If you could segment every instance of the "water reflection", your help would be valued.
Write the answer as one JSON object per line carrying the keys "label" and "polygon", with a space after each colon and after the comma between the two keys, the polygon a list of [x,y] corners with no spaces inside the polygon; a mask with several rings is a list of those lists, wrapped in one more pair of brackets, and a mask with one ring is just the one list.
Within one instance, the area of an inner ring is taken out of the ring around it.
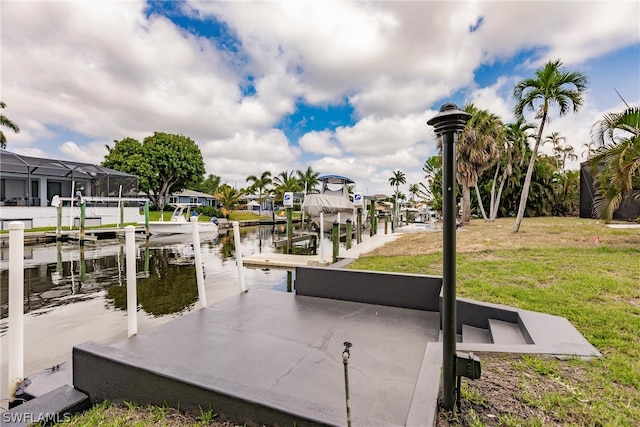
{"label": "water reflection", "polygon": [[[42,315],[59,306],[77,303],[104,295],[106,309],[126,312],[126,279],[124,242],[110,241],[87,245],[80,249],[77,244],[63,243],[25,248],[25,312]],[[193,245],[189,241],[190,235],[175,239],[151,239],[148,243],[143,239],[136,243],[137,294],[139,309],[152,316],[161,316],[185,312],[192,309],[197,300]],[[205,280],[211,287],[222,281],[236,281],[235,251],[232,231],[216,238],[202,238],[201,250],[205,273]],[[274,252],[273,238],[283,238],[284,227],[251,227],[241,230],[242,251],[244,257],[257,252]],[[245,278],[247,288],[256,287],[292,291],[292,272],[284,270],[248,269]],[[0,296],[2,303],[0,314],[3,319],[7,316],[8,286],[8,248],[2,248],[0,264]],[[6,329],[6,321],[1,326]]]}

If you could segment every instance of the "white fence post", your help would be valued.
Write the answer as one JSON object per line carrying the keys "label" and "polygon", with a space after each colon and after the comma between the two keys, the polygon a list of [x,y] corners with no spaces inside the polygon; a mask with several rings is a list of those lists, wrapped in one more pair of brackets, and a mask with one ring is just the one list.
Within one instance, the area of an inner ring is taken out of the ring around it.
{"label": "white fence post", "polygon": [[195,258],[195,262],[196,278],[200,307],[203,308],[207,306],[206,293],[204,285],[204,277],[200,244],[200,240],[198,220],[198,216],[192,216],[190,220],[192,224],[193,246]]}
{"label": "white fence post", "polygon": [[324,221],[323,212],[320,212],[320,217],[319,221],[320,229],[319,243],[320,253],[320,258],[321,262],[324,262],[324,247],[323,243],[324,237]]}
{"label": "white fence post", "polygon": [[234,240],[236,261],[240,283],[240,287],[242,292],[246,292],[246,287],[244,278],[243,263],[242,255],[241,250],[241,243],[240,238],[239,225],[238,221],[233,221],[232,226],[233,226]]}
{"label": "white fence post", "polygon": [[128,336],[130,337],[137,334],[137,295],[136,272],[135,234],[135,227],[131,225],[125,227],[125,243],[126,265],[127,308],[128,326]]}
{"label": "white fence post", "polygon": [[9,224],[9,328],[8,332],[9,340],[8,379],[8,393],[11,400],[15,397],[16,389],[19,383],[23,381],[24,377],[24,362],[23,358],[24,348],[24,321],[23,323],[24,312],[24,223],[16,221]]}

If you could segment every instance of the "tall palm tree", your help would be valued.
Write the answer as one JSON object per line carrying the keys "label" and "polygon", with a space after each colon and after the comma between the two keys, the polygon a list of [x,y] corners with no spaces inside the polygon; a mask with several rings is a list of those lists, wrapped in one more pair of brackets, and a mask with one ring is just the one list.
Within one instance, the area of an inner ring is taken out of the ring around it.
{"label": "tall palm tree", "polygon": [[487,110],[481,110],[471,103],[464,107],[464,111],[470,114],[471,118],[467,122],[456,146],[456,177],[462,188],[462,210],[461,223],[469,223],[471,216],[471,201],[470,188],[475,187],[481,212],[484,218],[488,219],[484,209],[477,185],[479,176],[487,169],[493,166],[499,159],[500,146],[504,144],[506,138],[503,124],[497,115],[491,113]]}
{"label": "tall palm tree", "polygon": [[399,185],[406,183],[406,176],[403,171],[398,170],[393,172],[393,176],[389,178],[389,182],[391,186],[396,188],[395,192],[394,203],[394,224],[396,225],[398,205],[397,201],[399,192]]}
{"label": "tall palm tree", "polygon": [[251,175],[246,178],[246,182],[251,183],[250,191],[255,191],[256,188],[259,192],[259,216],[261,216],[261,211],[263,200],[262,196],[265,188],[272,184],[271,171],[265,171],[260,174],[260,178],[254,175]]}
{"label": "tall palm tree", "polygon": [[[0,113],[0,126],[6,127],[10,129],[16,133],[20,132],[19,126],[9,119],[4,115]],[[6,144],[7,140],[5,134],[0,129],[0,149],[6,149]],[[0,100],[0,109],[6,108],[6,104]]]}
{"label": "tall palm tree", "polygon": [[535,117],[541,120],[522,189],[516,222],[512,231],[518,232],[524,215],[529,194],[531,179],[545,125],[549,119],[549,107],[553,104],[557,104],[560,116],[564,116],[572,109],[576,113],[583,104],[583,94],[587,87],[587,78],[583,73],[564,71],[560,59],[548,62],[536,71],[536,77],[523,80],[514,87],[513,94],[516,100],[514,111],[516,117],[523,117],[524,110],[528,109],[536,112]]}
{"label": "tall palm tree", "polygon": [[607,221],[611,220],[615,211],[627,196],[633,196],[636,200],[640,200],[640,107],[631,107],[620,113],[608,113],[592,127],[592,138],[595,143],[600,145],[588,162],[595,176],[596,197],[594,207],[599,215]]}

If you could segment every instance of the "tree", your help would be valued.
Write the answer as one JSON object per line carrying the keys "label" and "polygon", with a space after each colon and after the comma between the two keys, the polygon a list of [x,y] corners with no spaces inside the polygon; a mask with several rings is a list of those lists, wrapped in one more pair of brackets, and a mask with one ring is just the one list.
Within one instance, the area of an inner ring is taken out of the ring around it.
{"label": "tree", "polygon": [[409,185],[408,192],[411,194],[410,199],[411,202],[415,202],[416,197],[422,193],[422,191],[419,185],[414,183]]}
{"label": "tree", "polygon": [[257,189],[259,193],[259,216],[261,216],[261,212],[263,199],[263,193],[266,187],[272,184],[271,171],[264,171],[260,174],[260,178],[254,175],[251,175],[246,178],[246,182],[252,184],[248,191],[253,192]]}
{"label": "tree", "polygon": [[225,183],[219,189],[215,196],[221,206],[221,210],[224,216],[228,218],[230,213],[239,205],[240,198],[244,194],[240,191],[239,191]]}
{"label": "tree", "polygon": [[399,185],[406,183],[406,178],[405,173],[399,170],[393,172],[393,177],[389,178],[389,182],[392,187],[396,187],[394,199],[394,224],[397,225],[396,220],[397,222],[398,206],[397,202],[399,191]]}
{"label": "tree", "polygon": [[308,192],[312,192],[319,183],[318,177],[320,176],[320,172],[314,172],[312,168],[309,165],[304,172],[299,170],[296,171],[300,185],[300,187]]}
{"label": "tree", "polygon": [[471,216],[471,200],[470,191],[471,187],[475,187],[480,209],[483,217],[487,219],[477,185],[479,176],[487,169],[493,166],[499,159],[498,155],[501,145],[505,140],[504,125],[497,115],[491,113],[487,110],[480,110],[472,104],[464,106],[464,111],[470,114],[471,118],[467,122],[456,146],[456,177],[462,188],[462,210],[461,223],[469,223]]}
{"label": "tree", "polygon": [[[528,145],[528,141],[532,136],[528,131],[535,128],[533,124],[525,122],[523,118],[519,118],[515,123],[506,124],[504,128],[505,134],[504,145],[501,150],[502,154],[502,160],[497,162],[489,192],[490,196],[489,203],[489,221],[495,221],[499,211],[503,191],[506,183],[513,172],[513,166],[517,163],[521,166],[526,156]],[[496,192],[496,185],[499,178],[499,174],[501,167],[503,170],[497,193]]]}
{"label": "tree", "polygon": [[120,141],[115,141],[114,147],[106,146],[108,152],[102,166],[137,175],[139,179],[139,187],[141,191],[145,192],[160,211],[164,210],[170,194],[198,185],[202,182],[205,171],[204,163],[200,149],[194,141],[183,135],[169,134],[155,131],[154,135],[146,137],[141,144],[133,138],[126,138]]}
{"label": "tree", "polygon": [[514,111],[516,117],[523,117],[524,110],[528,109],[537,112],[535,116],[540,122],[534,146],[527,170],[518,208],[518,212],[513,230],[514,233],[518,232],[524,216],[530,189],[532,175],[545,125],[549,119],[549,107],[556,103],[561,117],[567,114],[571,108],[576,113],[583,104],[583,94],[587,86],[587,77],[582,73],[565,71],[560,60],[548,61],[544,66],[536,71],[536,77],[523,80],[514,87],[513,94],[516,100]]}
{"label": "tree", "polygon": [[595,177],[594,181],[596,192],[594,207],[597,213],[607,221],[611,220],[615,211],[626,197],[633,196],[636,200],[640,200],[640,107],[630,107],[620,113],[608,113],[592,127],[592,138],[595,143],[600,145],[588,161]]}
{"label": "tree", "polygon": [[428,202],[435,211],[442,212],[442,173],[441,156],[432,156],[425,161],[422,168],[425,174],[426,185],[422,184]]}
{"label": "tree", "polygon": [[209,174],[207,178],[198,185],[194,187],[195,190],[204,193],[212,195],[217,192],[221,182],[221,177],[213,174]]}
{"label": "tree", "polygon": [[[0,113],[0,126],[6,127],[10,129],[16,133],[20,132],[19,126],[4,115]],[[6,149],[6,144],[7,140],[5,134],[0,129],[0,149]],[[6,104],[0,100],[0,109],[6,108]]]}
{"label": "tree", "polygon": [[294,171],[287,171],[285,170],[276,175],[273,180],[273,184],[275,185],[275,189],[274,189],[277,200],[282,200],[285,192],[293,192],[302,190],[299,180],[295,177],[296,175]]}
{"label": "tree", "polygon": [[560,136],[559,132],[553,132],[552,134],[545,137],[543,144],[548,142],[552,144],[554,153],[556,156],[557,168],[560,169],[559,159],[560,159],[563,146],[561,145],[561,141],[563,144],[566,140],[566,137]]}
{"label": "tree", "polygon": [[578,156],[575,154],[573,146],[569,145],[566,145],[560,148],[561,161],[562,171],[566,170],[566,164],[568,158],[570,161],[574,161],[578,159]]}

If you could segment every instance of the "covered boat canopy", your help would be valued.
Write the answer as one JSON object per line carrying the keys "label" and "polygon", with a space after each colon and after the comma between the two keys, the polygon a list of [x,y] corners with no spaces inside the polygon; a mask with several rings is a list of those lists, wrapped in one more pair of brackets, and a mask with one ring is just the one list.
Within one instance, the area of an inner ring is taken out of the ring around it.
{"label": "covered boat canopy", "polygon": [[352,184],[356,182],[347,177],[339,175],[333,175],[329,174],[331,175],[324,175],[319,177],[318,180],[322,182],[326,181],[327,182],[335,184],[343,184],[341,183]]}

